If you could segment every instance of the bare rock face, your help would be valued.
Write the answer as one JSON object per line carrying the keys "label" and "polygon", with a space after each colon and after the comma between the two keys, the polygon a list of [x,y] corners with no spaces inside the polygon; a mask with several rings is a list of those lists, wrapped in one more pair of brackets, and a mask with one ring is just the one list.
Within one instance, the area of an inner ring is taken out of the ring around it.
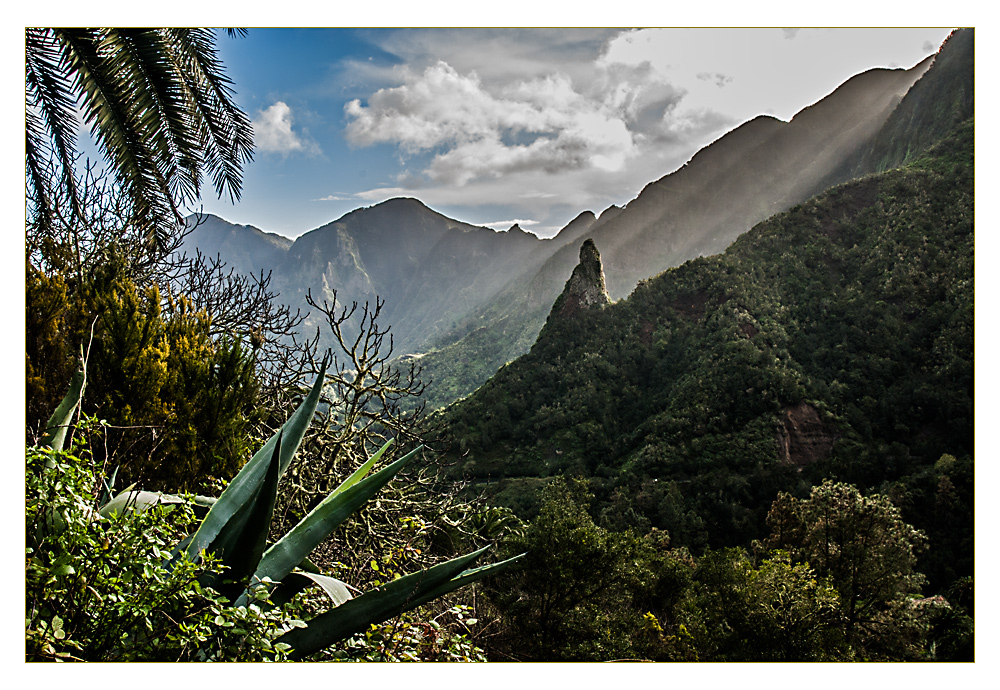
{"label": "bare rock face", "polygon": [[781,415],[781,427],[778,434],[778,454],[780,462],[800,466],[808,465],[828,457],[833,447],[835,436],[822,420],[816,408],[808,403],[802,402],[783,409]]}
{"label": "bare rock face", "polygon": [[562,294],[553,307],[553,314],[564,316],[571,316],[580,310],[603,306],[612,303],[608,293],[600,255],[592,239],[586,239],[580,249],[580,261],[567,282]]}

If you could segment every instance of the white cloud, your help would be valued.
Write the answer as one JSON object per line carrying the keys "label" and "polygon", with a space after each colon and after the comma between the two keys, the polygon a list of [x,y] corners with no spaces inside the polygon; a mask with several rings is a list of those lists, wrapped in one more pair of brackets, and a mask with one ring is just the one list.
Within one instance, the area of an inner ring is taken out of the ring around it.
{"label": "white cloud", "polygon": [[539,224],[538,220],[515,218],[517,219],[494,221],[490,221],[480,224],[482,226],[505,232],[515,225],[517,225],[523,230]]}
{"label": "white cloud", "polygon": [[357,196],[353,194],[343,195],[332,194],[319,198],[313,200],[316,201],[352,201],[356,200]]}
{"label": "white cloud", "polygon": [[259,112],[257,117],[253,122],[255,148],[258,150],[286,154],[294,152],[300,152],[312,155],[318,153],[318,146],[312,141],[292,130],[293,117],[291,109],[284,101],[277,101],[267,109]]}
{"label": "white cloud", "polygon": [[[645,29],[624,31],[464,30],[399,31],[380,34],[379,46],[399,57],[396,66],[378,68],[378,84],[368,96],[345,104],[347,142],[358,149],[383,143],[397,147],[401,165],[392,184],[358,193],[358,197],[374,201],[400,195],[415,195],[431,205],[473,208],[478,205],[515,204],[518,217],[539,218],[546,228],[550,214],[589,208],[597,213],[611,204],[624,204],[648,183],[676,169],[701,148],[741,123],[763,113],[786,119],[827,94],[852,75],[877,65],[886,33],[866,30],[697,29]],[[927,35],[913,32],[912,65],[918,61]],[[885,56],[906,54],[883,49]]]}
{"label": "white cloud", "polygon": [[354,147],[393,142],[406,152],[434,151],[434,157],[423,172],[433,182],[463,186],[476,179],[537,171],[553,175],[580,169],[619,170],[635,150],[624,112],[613,100],[577,92],[567,75],[557,74],[522,80],[506,85],[484,84],[474,71],[464,75],[442,60],[419,73],[403,70],[401,86],[377,90],[364,105],[358,98],[345,105],[347,139]]}

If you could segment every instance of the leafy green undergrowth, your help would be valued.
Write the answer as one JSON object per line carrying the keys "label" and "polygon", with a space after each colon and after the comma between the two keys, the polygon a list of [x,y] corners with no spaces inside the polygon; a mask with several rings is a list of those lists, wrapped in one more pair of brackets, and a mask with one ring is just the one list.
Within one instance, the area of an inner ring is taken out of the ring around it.
{"label": "leafy green undergrowth", "polygon": [[[485,548],[408,575],[386,572],[386,581],[354,597],[347,584],[321,572],[306,558],[317,544],[396,474],[416,450],[369,476],[389,442],[283,538],[264,549],[281,465],[286,467],[314,413],[324,375],[282,429],[244,467],[218,499],[137,491],[130,487],[109,501],[114,478],[87,448],[88,433],[100,424],[91,418],[76,426],[67,424],[83,393],[86,369],[82,366],[53,417],[42,445],[26,448],[26,659],[65,661],[272,661],[310,659],[479,660],[482,652],[465,637],[467,608],[455,604],[428,622],[419,606],[504,569],[511,561],[467,569]],[[436,618],[453,613],[456,619],[445,629]],[[316,584],[323,596],[298,595]],[[75,433],[76,443],[62,450]]]}
{"label": "leafy green undergrowth", "polygon": [[30,661],[57,660],[96,661],[186,661],[209,660],[258,661],[281,660],[286,652],[273,641],[298,620],[294,608],[267,608],[261,601],[242,608],[232,607],[226,598],[199,582],[207,576],[220,574],[219,561],[208,556],[198,564],[183,556],[172,570],[165,567],[175,545],[199,522],[190,504],[154,506],[144,511],[129,511],[103,519],[97,512],[103,473],[84,444],[79,443],[66,452],[32,446],[26,450],[26,659]]}

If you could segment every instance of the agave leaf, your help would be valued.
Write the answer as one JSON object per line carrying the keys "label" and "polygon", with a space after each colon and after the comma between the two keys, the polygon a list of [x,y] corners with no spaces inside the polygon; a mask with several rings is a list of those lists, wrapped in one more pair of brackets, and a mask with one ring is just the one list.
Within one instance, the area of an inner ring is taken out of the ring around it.
{"label": "agave leaf", "polygon": [[192,507],[195,515],[202,518],[207,515],[211,508],[216,503],[217,498],[208,496],[196,495],[193,500]]}
{"label": "agave leaf", "polygon": [[[274,641],[288,644],[291,648],[289,659],[301,659],[353,634],[365,630],[369,625],[383,621],[422,604],[439,595],[492,573],[490,567],[466,571],[462,570],[486,551],[488,547],[400,578],[352,599],[308,621],[305,627],[293,628]],[[458,582],[452,586],[450,581],[454,579]],[[496,566],[509,564],[505,562]]]}
{"label": "agave leaf", "polygon": [[86,381],[86,361],[81,357],[79,365],[72,377],[67,394],[57,407],[46,424],[46,430],[40,442],[43,445],[47,445],[57,452],[63,450],[73,415],[81,400]]}
{"label": "agave leaf", "polygon": [[389,447],[393,444],[395,439],[390,438],[376,453],[345,480],[331,493],[331,496],[341,492],[351,487],[365,477]]}
{"label": "agave leaf", "polygon": [[325,381],[325,373],[329,363],[328,358],[324,357],[319,373],[310,392],[301,404],[282,426],[261,448],[247,464],[251,466],[255,461],[265,464],[272,452],[279,434],[283,434],[283,444],[285,448],[281,455],[279,475],[283,475],[290,463],[312,421]]}
{"label": "agave leaf", "polygon": [[305,558],[298,568],[287,576],[273,588],[270,594],[270,604],[277,606],[281,606],[287,603],[297,594],[310,585],[311,581],[306,577],[296,577],[296,575],[321,575],[321,569],[309,559]]}
{"label": "agave leaf", "polygon": [[110,479],[106,479],[102,478],[102,490],[99,505],[103,507],[111,500],[111,493],[113,490],[119,467],[116,467],[111,475]]}
{"label": "agave leaf", "polygon": [[526,554],[523,553],[500,562],[485,565],[472,569],[464,571],[457,576],[449,580],[438,587],[422,595],[412,603],[411,608],[424,604],[467,584],[470,584],[485,577],[496,575],[505,570]]}
{"label": "agave leaf", "polygon": [[121,513],[127,510],[134,510],[138,512],[142,512],[155,505],[171,505],[185,503],[184,499],[178,496],[157,492],[126,490],[100,508],[99,514],[106,519],[115,513]]}
{"label": "agave leaf", "polygon": [[[396,475],[422,448],[421,446],[379,471],[343,489],[344,484],[352,481],[350,477],[295,526],[265,552],[251,581],[251,586],[268,578],[274,582],[281,581],[308,556],[317,545]],[[246,605],[248,597],[245,592],[234,604],[238,606]],[[351,478],[358,474],[358,469]],[[387,443],[380,452],[385,450]]]}
{"label": "agave leaf", "polygon": [[335,607],[340,605],[353,598],[348,585],[341,580],[325,575],[297,570],[289,574],[282,582],[282,586],[288,585],[299,590],[312,584],[316,584],[320,586],[330,599]]}
{"label": "agave leaf", "polygon": [[[287,434],[283,439],[279,455],[278,474],[283,474],[300,443],[314,415],[325,380],[325,372],[329,362],[324,358],[319,374],[309,394],[276,434],[252,457],[225,489],[206,515],[187,548],[189,557],[194,560],[202,550],[210,549],[222,530],[240,514],[245,504],[252,501],[265,477],[269,459],[273,456],[279,435]],[[171,561],[176,563],[179,554]]]}
{"label": "agave leaf", "polygon": [[[220,531],[212,545],[212,551],[228,569],[223,574],[224,579],[239,583],[240,590],[257,566],[264,551],[277,494],[282,440],[279,435],[264,480],[259,486],[252,499],[244,504],[231,521]],[[208,579],[218,581],[218,577]]]}

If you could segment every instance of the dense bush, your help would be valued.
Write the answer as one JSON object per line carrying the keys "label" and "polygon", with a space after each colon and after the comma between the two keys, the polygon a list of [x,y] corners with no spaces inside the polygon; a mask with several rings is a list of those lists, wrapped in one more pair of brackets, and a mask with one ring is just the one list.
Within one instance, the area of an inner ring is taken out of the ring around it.
{"label": "dense bush", "polygon": [[198,581],[219,568],[210,557],[198,565],[184,558],[170,571],[164,565],[175,545],[197,521],[189,505],[157,506],[144,511],[129,511],[102,519],[96,512],[103,489],[104,468],[87,449],[86,441],[94,427],[92,421],[71,451],[56,452],[47,447],[30,447],[26,453],[26,610],[26,660],[149,661],[230,660],[255,661],[280,659],[283,653],[271,642],[295,616],[291,611],[254,605],[244,608],[234,608],[219,594]]}
{"label": "dense bush", "polygon": [[57,273],[47,275],[29,267],[26,275],[27,357],[27,405],[29,425],[40,425],[60,398],[70,373],[75,367],[83,345],[91,362],[85,411],[105,419],[107,461],[120,467],[120,477],[128,483],[139,482],[166,490],[195,490],[216,478],[231,478],[247,458],[253,424],[260,414],[255,405],[258,387],[253,357],[238,339],[210,336],[211,315],[196,309],[185,296],[162,295],[155,286],[141,287],[127,276],[121,263],[111,261],[81,284],[68,291],[65,277]]}
{"label": "dense bush", "polygon": [[523,532],[508,539],[504,547],[508,553],[527,553],[516,572],[498,578],[486,589],[501,612],[505,631],[501,638],[493,642],[492,654],[497,658],[513,658],[521,660],[605,660],[636,657],[638,640],[632,635],[643,623],[642,601],[654,577],[649,567],[651,549],[643,540],[633,534],[612,532],[598,527],[587,513],[588,495],[584,485],[559,478],[545,486],[539,514]]}
{"label": "dense bush", "polygon": [[613,532],[597,526],[586,508],[591,498],[583,482],[557,478],[544,487],[541,509],[521,534],[505,541],[508,551],[529,550],[522,568],[499,577],[484,589],[502,632],[488,642],[487,653],[493,660],[606,660],[626,658],[666,661],[820,661],[970,659],[974,625],[970,612],[971,582],[946,597],[923,598],[919,593],[920,574],[914,571],[914,547],[921,543],[922,536],[903,520],[885,495],[862,496],[853,486],[830,482],[816,488],[811,497],[801,501],[785,495],[774,502],[769,523],[772,531],[766,543],[756,542],[752,551],[742,548],[708,549],[697,558],[684,548],[671,548],[669,534],[653,529],[643,539],[631,532]]}

